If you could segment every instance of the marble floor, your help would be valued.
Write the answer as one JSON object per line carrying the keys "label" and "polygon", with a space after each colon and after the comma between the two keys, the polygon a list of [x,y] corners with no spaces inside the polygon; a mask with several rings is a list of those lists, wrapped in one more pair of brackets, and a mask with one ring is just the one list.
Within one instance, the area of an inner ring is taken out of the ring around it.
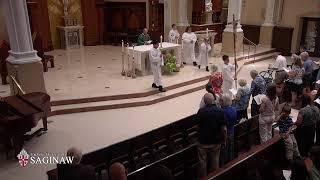
{"label": "marble floor", "polygon": [[[54,56],[55,60],[55,68],[49,68],[49,71],[44,73],[45,82],[46,88],[48,93],[54,101],[58,100],[73,99],[104,96],[142,92],[150,91],[153,78],[151,75],[145,76],[140,76],[134,79],[120,75],[121,69],[121,48],[116,46],[86,46],[81,49],[72,49],[67,51],[65,50],[59,49],[46,53]],[[203,77],[210,74],[203,69],[199,70],[198,68],[186,65],[179,73],[172,75],[163,75],[164,83],[167,86]],[[221,66],[222,62],[220,54],[221,50],[221,44],[215,44],[214,48],[215,56],[209,59],[210,64],[214,64]],[[6,96],[10,94],[9,86],[0,85],[0,96]],[[267,48],[259,47],[260,48],[256,52],[269,50]],[[231,61],[234,58],[230,57]],[[238,55],[241,56],[242,52]]]}

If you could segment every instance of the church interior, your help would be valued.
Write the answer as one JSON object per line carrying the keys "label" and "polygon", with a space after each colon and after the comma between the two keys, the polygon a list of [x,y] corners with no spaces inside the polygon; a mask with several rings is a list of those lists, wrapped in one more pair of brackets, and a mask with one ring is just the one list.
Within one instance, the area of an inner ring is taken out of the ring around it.
{"label": "church interior", "polygon": [[[165,179],[211,179],[215,180],[248,179],[265,179],[278,178],[272,172],[278,171],[284,179],[293,180],[298,170],[293,168],[299,162],[303,162],[309,177],[320,177],[320,72],[320,0],[301,1],[297,0],[0,0],[0,179],[16,180],[25,179],[43,180],[72,179],[124,180]],[[49,157],[80,156],[78,163],[65,166],[43,160]],[[218,126],[210,130],[212,139],[224,139],[217,143],[209,144],[203,143],[203,134],[212,126]],[[204,121],[208,114],[212,115],[211,121]],[[284,123],[284,118],[291,119],[291,124]],[[37,157],[43,157],[38,163],[32,160]],[[235,117],[230,115],[230,109],[236,113]],[[300,134],[308,134],[309,140]],[[218,111],[225,115],[215,116]],[[114,164],[119,166],[116,170],[112,168]],[[122,170],[125,177],[119,178]],[[219,147],[218,154],[213,147]],[[251,176],[260,173],[259,177]],[[247,87],[248,93],[243,94]]]}

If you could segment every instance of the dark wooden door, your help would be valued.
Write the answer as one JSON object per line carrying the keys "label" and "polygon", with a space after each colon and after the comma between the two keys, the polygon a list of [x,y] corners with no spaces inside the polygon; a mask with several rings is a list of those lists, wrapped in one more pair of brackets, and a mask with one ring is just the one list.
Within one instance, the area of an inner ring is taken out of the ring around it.
{"label": "dark wooden door", "polygon": [[303,20],[303,24],[301,38],[300,46],[302,46],[307,49],[306,50],[311,56],[320,57],[320,18],[316,18],[304,17]]}
{"label": "dark wooden door", "polygon": [[29,17],[30,26],[31,32],[32,34],[36,32],[41,38],[42,48],[44,51],[48,51],[53,50],[53,47],[51,38],[50,25],[48,11],[48,5],[47,0],[27,0],[28,13]]}
{"label": "dark wooden door", "polygon": [[278,26],[274,27],[273,38],[272,43],[272,47],[277,49],[276,50],[276,51],[281,52],[283,56],[284,55],[291,55],[291,47],[293,31],[294,29],[290,27],[276,27]]}
{"label": "dark wooden door", "polygon": [[149,22],[150,28],[150,33],[151,39],[154,39],[160,41],[160,38],[161,34],[164,38],[164,5],[163,3],[159,3],[159,0],[150,0],[150,4],[149,11],[150,17]]}

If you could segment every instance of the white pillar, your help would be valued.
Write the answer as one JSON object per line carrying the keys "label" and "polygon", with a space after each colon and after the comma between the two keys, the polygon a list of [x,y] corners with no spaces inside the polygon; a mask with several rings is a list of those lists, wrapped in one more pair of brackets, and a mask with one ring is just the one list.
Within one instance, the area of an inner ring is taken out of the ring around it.
{"label": "white pillar", "polygon": [[267,0],[266,3],[267,3],[266,5],[265,20],[263,24],[261,25],[264,26],[274,26],[275,16],[275,0]]}
{"label": "white pillar", "polygon": [[[243,0],[229,0],[228,9],[228,20],[227,18],[228,23],[233,21],[233,15],[235,15],[235,20],[239,20],[236,30],[236,32],[243,32],[243,30],[241,28],[240,19],[241,19],[242,1]],[[233,26],[232,24],[228,24],[224,30],[224,32],[233,32]]]}
{"label": "white pillar", "polygon": [[179,12],[178,10],[179,14],[179,17],[177,25],[180,26],[189,26],[188,19],[188,12],[187,14],[188,10],[187,12],[188,8],[188,0],[179,0]]}
{"label": "white pillar", "polygon": [[4,14],[6,18],[6,25],[9,37],[10,45],[11,49],[9,52],[10,56],[8,57],[7,61],[13,64],[25,64],[29,63],[38,62],[41,60],[37,55],[37,51],[33,50],[33,44],[30,27],[27,8],[26,0],[0,0],[1,4],[4,8],[5,12]]}
{"label": "white pillar", "polygon": [[171,0],[164,0],[164,37],[165,41],[169,41],[168,39],[168,35],[171,28],[172,23],[171,18],[171,16],[172,12],[171,14],[172,9],[171,2],[172,4]]}

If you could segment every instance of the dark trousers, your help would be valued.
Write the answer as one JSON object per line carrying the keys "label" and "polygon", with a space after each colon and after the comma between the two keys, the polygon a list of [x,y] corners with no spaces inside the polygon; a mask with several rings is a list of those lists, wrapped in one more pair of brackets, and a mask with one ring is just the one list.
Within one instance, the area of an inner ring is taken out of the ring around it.
{"label": "dark trousers", "polygon": [[220,157],[220,167],[234,159],[234,135],[232,134],[228,134],[228,136],[226,146],[221,146]]}
{"label": "dark trousers", "polygon": [[244,118],[247,119],[248,119],[248,116],[247,109],[243,109],[245,110],[237,110],[237,119],[238,121]]}
{"label": "dark trousers", "polygon": [[296,131],[295,135],[297,142],[299,151],[301,156],[306,157],[307,157],[311,149],[314,144],[315,130],[315,126],[301,126],[296,129]]}
{"label": "dark trousers", "polygon": [[254,102],[252,102],[251,107],[251,117],[253,117],[260,114],[259,109],[260,109],[260,105],[258,105]]}

